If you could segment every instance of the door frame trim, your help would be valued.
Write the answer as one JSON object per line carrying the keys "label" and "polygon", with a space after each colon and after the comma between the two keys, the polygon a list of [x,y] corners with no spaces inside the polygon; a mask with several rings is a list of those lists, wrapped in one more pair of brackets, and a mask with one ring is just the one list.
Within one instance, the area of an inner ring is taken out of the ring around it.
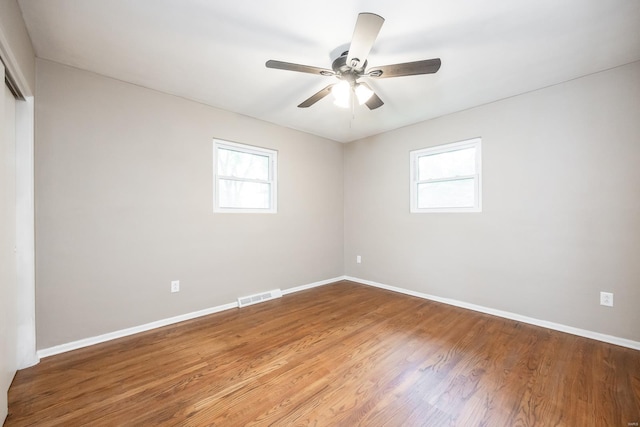
{"label": "door frame trim", "polygon": [[5,73],[13,91],[17,92],[16,101],[16,243],[18,294],[17,368],[22,369],[37,364],[39,360],[36,349],[35,294],[35,197],[34,134],[34,95],[4,32],[0,25],[0,59],[5,67]]}

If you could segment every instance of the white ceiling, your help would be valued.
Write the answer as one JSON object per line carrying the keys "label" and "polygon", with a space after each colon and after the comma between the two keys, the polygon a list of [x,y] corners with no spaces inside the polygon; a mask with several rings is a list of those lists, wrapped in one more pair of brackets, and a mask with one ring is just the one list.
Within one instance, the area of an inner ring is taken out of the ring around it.
{"label": "white ceiling", "polygon": [[[19,0],[37,56],[273,123],[339,141],[346,142],[540,88],[627,63],[640,60],[640,0],[375,0],[363,1],[327,0],[313,2],[294,0],[243,0],[223,1],[201,0]],[[442,67],[437,74],[376,80],[367,79],[386,105],[372,112],[363,105],[353,111],[336,107],[329,96],[306,110],[295,106],[336,78],[265,68],[265,61],[271,59],[330,68],[332,60],[348,47],[359,11],[377,13],[387,19],[368,58],[370,66],[441,57]]]}

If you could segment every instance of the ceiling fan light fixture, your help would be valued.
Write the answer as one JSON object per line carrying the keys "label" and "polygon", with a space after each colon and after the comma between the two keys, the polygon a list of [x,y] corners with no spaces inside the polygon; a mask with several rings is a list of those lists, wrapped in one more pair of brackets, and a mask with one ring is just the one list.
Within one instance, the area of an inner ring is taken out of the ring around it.
{"label": "ceiling fan light fixture", "polygon": [[362,105],[368,101],[374,93],[371,89],[366,86],[359,83],[358,83],[355,88],[355,93],[357,98],[360,105]]}
{"label": "ceiling fan light fixture", "polygon": [[359,14],[349,48],[338,57],[334,59],[331,65],[331,70],[312,66],[273,60],[268,60],[265,64],[267,68],[286,70],[337,78],[337,80],[317,92],[298,105],[299,108],[308,108],[332,92],[335,100],[334,104],[343,108],[354,108],[356,97],[360,105],[364,104],[371,110],[375,110],[385,104],[366,82],[358,83],[358,79],[362,77],[381,79],[395,77],[420,75],[436,73],[440,68],[442,61],[438,58],[379,66],[369,69],[367,58],[385,20],[380,16],[374,13],[363,12]]}
{"label": "ceiling fan light fixture", "polygon": [[336,84],[331,88],[331,92],[334,97],[334,104],[342,108],[349,108],[350,104],[351,96],[351,87],[348,81],[343,80]]}

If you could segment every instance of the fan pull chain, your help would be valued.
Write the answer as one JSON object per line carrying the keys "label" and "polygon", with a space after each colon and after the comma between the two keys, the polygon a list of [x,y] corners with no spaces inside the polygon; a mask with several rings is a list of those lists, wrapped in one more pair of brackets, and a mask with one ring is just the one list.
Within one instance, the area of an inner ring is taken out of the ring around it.
{"label": "fan pull chain", "polygon": [[350,129],[352,128],[352,124],[355,119],[355,102],[356,95],[355,97],[355,92],[354,90],[351,97],[351,112]]}

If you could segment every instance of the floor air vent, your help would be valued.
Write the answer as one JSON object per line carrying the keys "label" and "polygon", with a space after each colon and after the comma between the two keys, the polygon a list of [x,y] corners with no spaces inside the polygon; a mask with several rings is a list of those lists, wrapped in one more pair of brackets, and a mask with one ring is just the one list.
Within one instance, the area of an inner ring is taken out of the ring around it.
{"label": "floor air vent", "polygon": [[254,304],[273,299],[282,297],[282,293],[280,289],[276,289],[267,292],[238,298],[239,307],[243,307]]}

